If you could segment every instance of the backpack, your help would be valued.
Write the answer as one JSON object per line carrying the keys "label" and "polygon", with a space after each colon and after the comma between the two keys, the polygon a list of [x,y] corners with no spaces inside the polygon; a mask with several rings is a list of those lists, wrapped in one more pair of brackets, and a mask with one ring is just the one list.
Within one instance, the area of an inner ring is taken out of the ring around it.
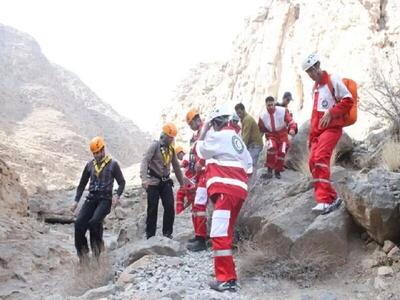
{"label": "backpack", "polygon": [[[344,127],[352,125],[356,122],[357,118],[357,107],[358,99],[357,88],[357,84],[354,80],[347,78],[343,78],[342,80],[344,84],[347,88],[350,93],[351,93],[353,100],[353,104],[349,112],[349,113],[344,116]],[[340,102],[336,99],[334,89],[331,81],[329,76],[328,85],[328,86],[333,97],[336,101],[336,102]]]}

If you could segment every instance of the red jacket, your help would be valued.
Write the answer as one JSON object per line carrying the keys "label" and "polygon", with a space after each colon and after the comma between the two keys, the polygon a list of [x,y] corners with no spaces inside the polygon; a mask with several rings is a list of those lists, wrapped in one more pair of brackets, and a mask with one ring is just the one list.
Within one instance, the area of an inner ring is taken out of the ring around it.
{"label": "red jacket", "polygon": [[267,139],[288,140],[288,129],[296,131],[297,126],[289,112],[285,107],[275,106],[274,110],[270,112],[267,109],[260,117],[258,123],[259,128],[261,132],[265,133]]}
{"label": "red jacket", "polygon": [[[315,137],[319,136],[325,129],[342,128],[344,124],[344,117],[350,110],[353,104],[352,96],[343,82],[341,78],[337,75],[331,74],[330,76],[326,71],[322,71],[322,78],[320,83],[314,85],[313,92],[313,99],[314,101],[311,119],[310,136],[310,141]],[[331,112],[332,119],[326,128],[322,128],[318,125],[326,110]],[[328,84],[329,78],[331,80],[333,91],[330,90]],[[332,92],[334,92],[335,98],[333,97]]]}

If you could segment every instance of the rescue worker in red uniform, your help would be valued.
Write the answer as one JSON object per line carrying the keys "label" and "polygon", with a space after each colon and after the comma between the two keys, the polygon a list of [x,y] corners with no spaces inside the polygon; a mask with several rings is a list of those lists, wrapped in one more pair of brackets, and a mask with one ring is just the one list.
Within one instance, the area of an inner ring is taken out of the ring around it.
{"label": "rescue worker in red uniform", "polygon": [[[252,159],[244,143],[241,138],[235,131],[229,123],[229,118],[233,111],[228,107],[222,107],[214,109],[210,116],[209,123],[206,123],[195,148],[198,156],[206,161],[205,179],[206,178],[207,193],[214,205],[214,209],[210,234],[212,240],[216,280],[210,283],[211,288],[218,291],[236,291],[237,285],[237,278],[232,253],[232,242],[235,222],[244,201],[247,196],[247,190],[248,174],[252,172]],[[213,130],[209,130],[211,126]]]}
{"label": "rescue worker in red uniform", "polygon": [[309,146],[310,152],[309,163],[309,167],[313,177],[314,189],[314,193],[317,204],[312,210],[325,214],[330,212],[340,207],[342,200],[338,197],[336,192],[330,181],[330,162],[333,151],[341,136],[344,123],[344,117],[350,110],[353,104],[352,96],[338,75],[330,74],[320,69],[320,60],[318,54],[311,54],[305,60],[302,65],[303,69],[315,83],[313,89],[313,107],[309,137]]}
{"label": "rescue worker in red uniform", "polygon": [[[190,251],[196,252],[205,250],[207,248],[206,244],[207,232],[207,219],[206,210],[208,201],[205,183],[204,172],[205,168],[204,161],[197,156],[193,148],[189,151],[189,161],[188,172],[190,172],[192,180],[196,186],[196,192],[192,207],[192,220],[195,236],[188,241],[187,248]],[[191,147],[192,147],[198,138],[203,125],[203,122],[200,116],[199,112],[196,108],[192,108],[186,115],[186,121],[189,126],[194,132],[194,133],[190,141]]]}
{"label": "rescue worker in red uniform", "polygon": [[265,133],[267,152],[265,165],[268,169],[268,171],[264,178],[270,179],[273,175],[273,170],[275,173],[275,177],[280,180],[281,177],[281,173],[284,169],[284,160],[289,147],[288,131],[291,136],[295,135],[297,125],[293,120],[289,112],[285,107],[277,106],[275,104],[275,99],[269,95],[265,101],[267,110],[260,116],[258,125],[261,132]]}

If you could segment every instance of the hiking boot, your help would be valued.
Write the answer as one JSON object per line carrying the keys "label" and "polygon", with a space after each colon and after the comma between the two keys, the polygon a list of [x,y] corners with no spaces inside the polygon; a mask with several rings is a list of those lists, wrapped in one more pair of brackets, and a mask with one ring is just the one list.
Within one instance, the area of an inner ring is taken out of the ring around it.
{"label": "hiking boot", "polygon": [[172,234],[163,234],[163,236],[169,238],[169,239],[173,239],[173,238]]}
{"label": "hiking boot", "polygon": [[154,235],[148,234],[146,234],[146,239],[150,239],[152,237],[156,235],[152,234]]}
{"label": "hiking boot", "polygon": [[236,280],[231,280],[229,281],[222,282],[220,281],[213,281],[209,283],[210,288],[219,292],[229,291],[231,292],[235,292],[237,291],[237,287]]}
{"label": "hiking boot", "polygon": [[192,243],[196,241],[197,240],[196,236],[192,238],[187,241],[187,243]]}
{"label": "hiking boot", "polygon": [[193,243],[189,243],[187,246],[187,248],[189,251],[196,252],[206,250],[207,247],[206,242],[204,238],[197,238]]}
{"label": "hiking boot", "polygon": [[329,204],[325,203],[319,203],[314,207],[312,209],[313,212],[321,213],[326,210],[329,206]]}
{"label": "hiking boot", "polygon": [[337,197],[333,203],[329,204],[327,208],[325,208],[325,210],[320,214],[324,215],[328,214],[333,211],[337,209],[341,206],[342,200],[340,197]]}
{"label": "hiking boot", "polygon": [[263,179],[271,179],[273,176],[273,170],[270,168],[269,167],[267,173],[262,174],[261,177]]}
{"label": "hiking boot", "polygon": [[275,171],[275,176],[277,179],[281,179],[281,175],[279,171]]}

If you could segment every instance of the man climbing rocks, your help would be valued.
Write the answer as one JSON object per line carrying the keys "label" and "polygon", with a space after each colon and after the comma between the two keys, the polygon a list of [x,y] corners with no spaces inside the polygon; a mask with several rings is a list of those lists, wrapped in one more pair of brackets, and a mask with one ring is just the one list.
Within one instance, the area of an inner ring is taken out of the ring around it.
{"label": "man climbing rocks", "polygon": [[[235,222],[244,201],[247,196],[247,191],[248,173],[252,173],[252,159],[243,141],[236,133],[229,123],[229,118],[232,114],[232,110],[226,106],[222,106],[213,110],[210,116],[209,123],[205,124],[200,137],[195,146],[196,152],[198,156],[206,161],[205,180],[206,178],[207,193],[214,205],[210,236],[212,240],[216,281],[210,283],[211,288],[218,291],[236,291],[237,285],[236,281],[237,277],[234,264],[232,250],[232,242]],[[212,127],[214,131],[208,131]]]}
{"label": "man climbing rocks", "polygon": [[259,129],[257,123],[253,117],[246,112],[245,107],[242,103],[238,103],[235,107],[235,110],[241,121],[242,127],[241,135],[242,139],[246,146],[252,158],[253,164],[253,168],[255,168],[258,161],[259,155],[261,152],[263,147],[262,134]]}
{"label": "man climbing rocks", "polygon": [[[84,169],[76,192],[75,201],[70,209],[75,213],[79,201],[89,180],[89,192],[75,222],[75,246],[81,263],[86,263],[88,260],[88,254],[89,250],[87,240],[85,235],[88,228],[90,233],[90,244],[93,256],[98,259],[104,248],[103,235],[103,220],[110,212],[112,205],[117,205],[125,186],[125,181],[118,162],[112,159],[110,155],[105,156],[105,140],[101,137],[94,137],[90,143],[90,149],[93,154],[94,158],[87,163]],[[119,186],[116,195],[112,195],[114,179],[116,180]]]}
{"label": "man climbing rocks", "polygon": [[309,166],[313,177],[314,187],[314,193],[317,204],[312,210],[326,214],[338,208],[341,204],[342,200],[338,196],[330,181],[330,162],[333,151],[341,136],[344,123],[344,117],[350,110],[353,104],[352,96],[338,75],[330,74],[320,69],[320,60],[318,54],[311,54],[306,58],[302,64],[302,68],[315,83],[313,89],[313,107],[309,137],[309,147],[310,151],[309,162]]}
{"label": "man climbing rocks", "polygon": [[270,179],[273,175],[273,170],[275,173],[275,177],[280,180],[281,176],[281,173],[284,169],[284,160],[289,147],[288,131],[294,137],[297,125],[293,120],[289,112],[286,108],[275,105],[275,99],[270,96],[265,99],[266,107],[266,111],[260,116],[258,124],[261,132],[265,133],[267,150],[266,160],[265,165],[268,169],[265,178]]}
{"label": "man climbing rocks", "polygon": [[189,126],[194,132],[190,142],[192,148],[189,154],[189,163],[187,172],[191,172],[193,181],[196,185],[196,192],[193,204],[192,205],[192,220],[194,231],[194,238],[188,240],[187,249],[194,252],[201,251],[206,249],[207,227],[207,218],[206,214],[207,202],[208,201],[205,182],[204,171],[205,169],[204,160],[201,160],[194,150],[193,145],[198,139],[201,130],[204,125],[198,110],[196,108],[192,108],[186,115],[186,121]]}

